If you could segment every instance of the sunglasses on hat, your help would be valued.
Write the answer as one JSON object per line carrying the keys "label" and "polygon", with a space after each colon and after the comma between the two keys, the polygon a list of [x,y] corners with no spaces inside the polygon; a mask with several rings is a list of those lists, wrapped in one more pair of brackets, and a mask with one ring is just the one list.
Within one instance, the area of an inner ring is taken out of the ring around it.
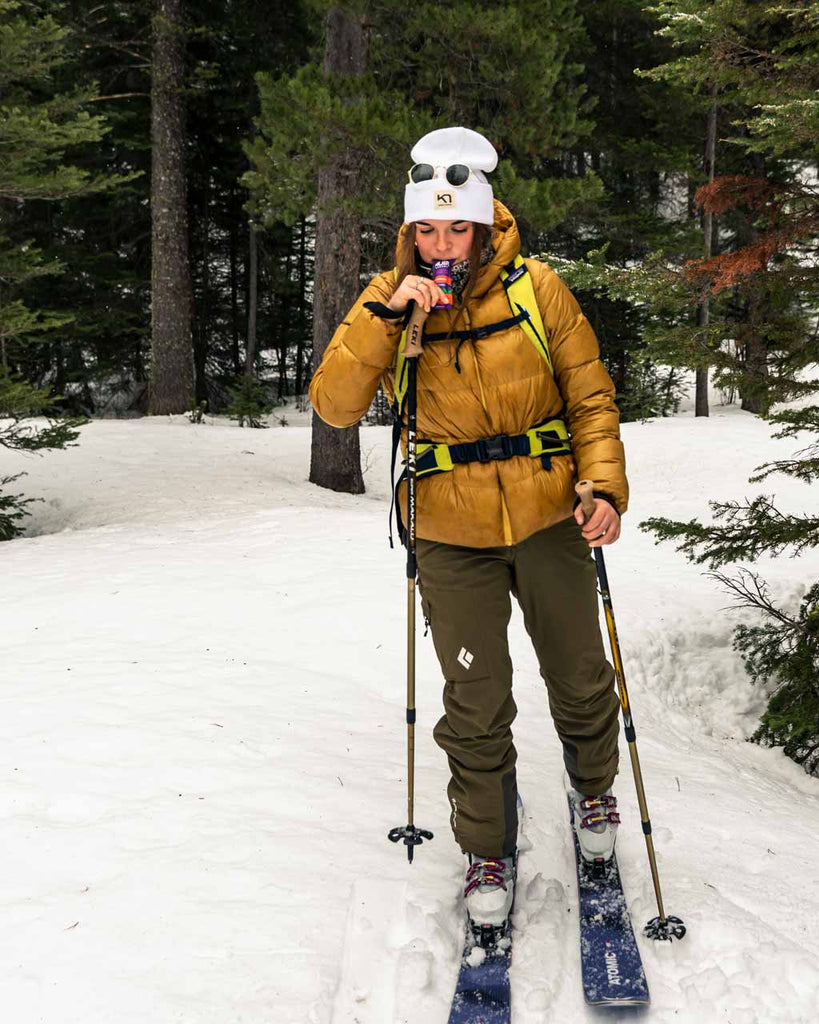
{"label": "sunglasses on hat", "polygon": [[408,173],[409,182],[416,184],[440,177],[439,171],[444,171],[445,180],[453,187],[459,187],[465,185],[470,178],[475,176],[472,171],[467,165],[458,163],[445,167],[436,167],[427,163],[418,163],[413,166]]}

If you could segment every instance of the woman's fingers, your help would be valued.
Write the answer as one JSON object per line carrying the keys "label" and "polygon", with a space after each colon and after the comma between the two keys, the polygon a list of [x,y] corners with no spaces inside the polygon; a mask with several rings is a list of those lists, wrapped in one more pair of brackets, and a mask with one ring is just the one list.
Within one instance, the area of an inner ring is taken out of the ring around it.
{"label": "woman's fingers", "polygon": [[409,300],[421,305],[427,313],[437,304],[449,305],[442,290],[430,279],[418,276],[409,276],[404,279],[389,303],[390,308],[405,308]]}
{"label": "woman's fingers", "polygon": [[408,277],[402,285],[402,290],[405,286],[407,290],[406,298],[408,302],[411,299],[422,305],[428,313],[434,306],[443,301],[444,297],[443,293],[439,287],[429,279],[421,277]]}
{"label": "woman's fingers", "polygon": [[430,279],[418,276],[408,276],[401,283],[388,304],[391,309],[403,312],[409,301],[413,301],[422,306],[426,312],[439,305],[449,308],[451,304],[442,290]]}
{"label": "woman's fingers", "polygon": [[591,547],[597,547],[614,543],[620,536],[620,517],[614,508],[606,501],[602,499],[595,499],[595,508],[593,514],[585,524],[582,523],[582,512],[580,522],[581,522],[583,535]]}
{"label": "woman's fingers", "polygon": [[421,300],[425,310],[429,312],[432,304],[431,299],[431,283],[426,282],[424,279],[419,279],[416,286],[417,293],[421,296]]}
{"label": "woman's fingers", "polygon": [[593,548],[608,545],[613,543],[619,538],[620,532],[620,524],[618,518],[613,524],[605,528],[601,534],[593,539],[589,540],[589,545]]}

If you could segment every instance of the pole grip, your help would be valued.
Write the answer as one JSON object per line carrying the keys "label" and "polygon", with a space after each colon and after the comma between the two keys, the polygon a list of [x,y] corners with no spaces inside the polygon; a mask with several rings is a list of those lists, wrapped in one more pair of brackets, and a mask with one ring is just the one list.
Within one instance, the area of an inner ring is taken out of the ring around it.
{"label": "pole grip", "polygon": [[405,358],[418,358],[422,352],[423,327],[429,314],[422,305],[413,301],[413,307],[408,321],[405,345],[402,353]]}
{"label": "pole grip", "polygon": [[579,498],[584,515],[587,521],[591,517],[594,511],[594,506],[593,483],[588,480],[581,480],[575,486],[575,491]]}

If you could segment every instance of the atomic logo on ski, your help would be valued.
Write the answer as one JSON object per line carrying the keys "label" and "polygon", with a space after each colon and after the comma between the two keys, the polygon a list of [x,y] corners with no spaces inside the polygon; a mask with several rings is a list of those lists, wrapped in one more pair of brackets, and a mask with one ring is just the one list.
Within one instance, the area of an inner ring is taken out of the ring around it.
{"label": "atomic logo on ski", "polygon": [[604,956],[608,980],[610,985],[621,985],[621,979],[619,965],[617,955],[611,948],[611,942],[606,939],[606,950]]}

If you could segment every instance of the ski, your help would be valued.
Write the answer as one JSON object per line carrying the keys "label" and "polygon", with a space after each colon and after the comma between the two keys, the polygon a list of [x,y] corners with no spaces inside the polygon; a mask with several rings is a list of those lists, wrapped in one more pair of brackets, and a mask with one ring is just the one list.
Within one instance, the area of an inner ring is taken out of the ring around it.
{"label": "ski", "polygon": [[[512,953],[512,923],[514,899],[505,928],[486,926],[478,928],[467,922],[466,937],[448,1024],[511,1024],[511,990],[509,976]],[[525,837],[523,801],[518,793],[517,800],[518,828],[517,840],[518,856],[531,845]]]}
{"label": "ski", "polygon": [[494,946],[481,946],[469,926],[448,1024],[511,1024],[511,993],[509,975],[512,949],[511,926],[508,926],[505,935],[497,940]]}
{"label": "ski", "polygon": [[615,854],[606,862],[587,862],[582,855],[573,824],[573,805],[569,797],[570,820],[576,860],[579,898],[579,920],[582,981],[586,1002],[591,1005],[610,1006],[647,1005],[651,1000],[639,950],[631,923]]}

